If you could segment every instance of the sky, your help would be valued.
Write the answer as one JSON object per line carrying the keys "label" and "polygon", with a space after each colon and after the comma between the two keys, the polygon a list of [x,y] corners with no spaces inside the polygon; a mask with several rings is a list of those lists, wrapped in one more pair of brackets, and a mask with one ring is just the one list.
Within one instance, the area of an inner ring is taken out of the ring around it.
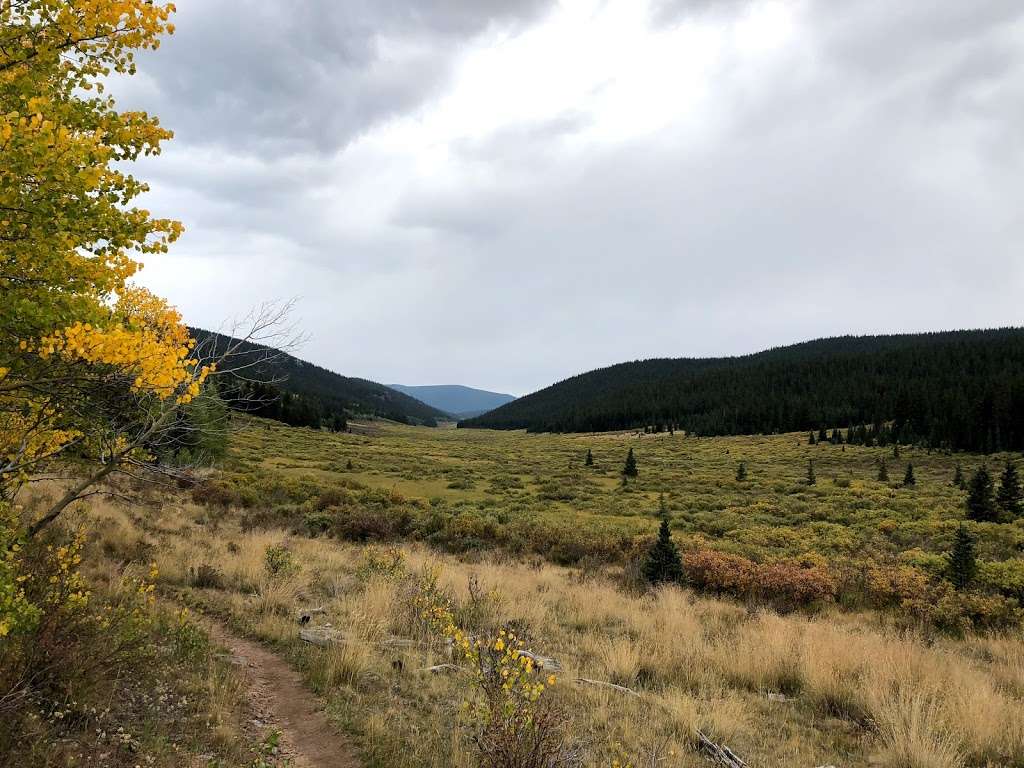
{"label": "sky", "polygon": [[740,354],[822,336],[1016,325],[1024,323],[1024,5],[1018,0],[895,2],[888,0],[300,0],[177,0],[176,31],[157,51],[139,55],[137,76],[111,85],[120,107],[151,111],[176,135],[160,156],[136,164],[135,174],[151,184],[144,207],[182,221],[187,231],[168,254],[149,258],[139,281],[178,305],[189,324],[217,328],[264,301],[296,299],[293,319],[309,336],[297,355],[347,375],[408,384],[457,383],[521,395],[587,370],[635,358]]}

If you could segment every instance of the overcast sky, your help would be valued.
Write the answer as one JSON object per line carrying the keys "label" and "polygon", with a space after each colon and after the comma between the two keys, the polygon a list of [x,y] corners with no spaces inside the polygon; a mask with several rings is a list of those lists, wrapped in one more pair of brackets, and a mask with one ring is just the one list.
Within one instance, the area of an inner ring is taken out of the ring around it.
{"label": "overcast sky", "polygon": [[458,383],[523,394],[584,370],[639,357],[730,355],[827,335],[1014,325],[1024,322],[1024,8],[1020,0],[864,1],[416,0],[178,0],[177,33],[139,61],[140,75],[115,87],[121,106],[151,110],[177,135],[162,155],[136,169],[154,187],[146,207],[183,220],[187,232],[168,255],[150,258],[140,280],[179,306],[189,323],[212,327],[262,301],[298,296],[296,316],[311,337],[299,355],[344,374],[407,384]]}

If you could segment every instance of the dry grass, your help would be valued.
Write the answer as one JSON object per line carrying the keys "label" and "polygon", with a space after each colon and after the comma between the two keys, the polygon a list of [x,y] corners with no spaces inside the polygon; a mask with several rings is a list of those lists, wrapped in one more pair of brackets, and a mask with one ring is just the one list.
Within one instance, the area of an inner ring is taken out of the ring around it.
{"label": "dry grass", "polygon": [[[586,735],[588,762],[598,764],[651,749],[651,733],[664,735],[678,765],[702,765],[692,746],[697,728],[728,744],[753,765],[876,765],[905,768],[1016,764],[1024,761],[1024,643],[1019,636],[977,636],[962,640],[929,638],[887,628],[868,615],[831,614],[812,617],[748,611],[735,603],[700,598],[674,587],[637,598],[619,590],[612,579],[598,576],[581,583],[573,571],[549,565],[461,561],[415,546],[405,549],[408,572],[434,569],[465,611],[471,577],[484,608],[474,607],[476,624],[516,621],[539,651],[557,656],[566,669],[554,693],[572,713],[574,732]],[[243,532],[227,520],[213,537],[188,505],[167,510],[175,534],[159,534],[155,556],[166,584],[192,592],[218,610],[230,612],[257,637],[289,647],[317,689],[326,693],[369,755],[391,766],[466,765],[471,761],[457,727],[457,709],[468,692],[459,676],[416,675],[409,671],[445,660],[443,649],[435,646],[396,648],[381,641],[393,636],[416,636],[400,579],[359,573],[368,548],[330,540],[294,538],[287,542],[302,570],[292,579],[268,579],[262,569],[264,550],[286,542],[283,533]],[[291,609],[297,604],[324,605],[328,620],[352,639],[326,652],[298,644]],[[226,590],[191,590],[185,577],[190,568],[213,562],[225,575]],[[115,520],[101,526],[102,536],[136,535],[126,512],[107,504],[103,515]],[[635,688],[642,698],[567,683],[578,674]],[[768,700],[767,693],[786,693],[788,701]],[[404,674],[391,669],[400,660]]]}

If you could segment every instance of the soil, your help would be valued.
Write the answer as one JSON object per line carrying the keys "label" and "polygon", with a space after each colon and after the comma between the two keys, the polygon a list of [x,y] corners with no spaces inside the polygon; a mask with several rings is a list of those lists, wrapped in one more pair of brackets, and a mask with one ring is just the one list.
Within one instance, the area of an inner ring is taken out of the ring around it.
{"label": "soil", "polygon": [[260,735],[271,729],[280,732],[279,747],[283,756],[291,760],[294,768],[361,768],[362,764],[353,745],[325,715],[322,701],[306,687],[300,674],[281,658],[258,643],[235,635],[220,623],[206,622],[212,640],[230,651],[233,660],[244,672],[249,710],[250,724]]}

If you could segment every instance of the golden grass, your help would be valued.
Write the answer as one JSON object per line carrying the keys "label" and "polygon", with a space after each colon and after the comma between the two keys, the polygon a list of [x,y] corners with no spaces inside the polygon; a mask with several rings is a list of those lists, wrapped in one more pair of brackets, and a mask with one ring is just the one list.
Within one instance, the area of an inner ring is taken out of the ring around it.
{"label": "golden grass", "polygon": [[[894,768],[939,768],[1024,761],[1023,639],[1014,635],[935,639],[889,628],[868,614],[778,615],[668,587],[640,597],[620,591],[613,580],[597,574],[582,582],[576,572],[556,566],[487,561],[468,563],[415,545],[404,548],[408,572],[440,568],[440,580],[464,607],[472,577],[486,606],[477,623],[517,621],[538,651],[558,657],[566,669],[553,693],[571,714],[573,732],[588,735],[588,761],[597,765],[652,750],[651,734],[662,734],[679,765],[702,765],[692,745],[697,728],[727,744],[755,765],[879,765]],[[258,637],[286,646],[354,730],[367,753],[389,766],[468,765],[472,760],[459,735],[457,709],[468,694],[461,676],[425,675],[410,671],[446,660],[437,644],[402,648],[381,642],[396,635],[417,640],[400,579],[360,572],[369,548],[325,539],[287,538],[280,532],[242,532],[232,520],[222,521],[215,536],[188,505],[168,506],[162,525],[155,554],[163,582],[232,615]],[[299,644],[292,609],[297,604],[325,606],[328,620],[351,639],[327,652]],[[301,568],[293,579],[270,579],[262,568],[265,548],[286,543]],[[135,535],[136,525],[119,505],[105,504],[99,529],[103,537]],[[213,563],[225,573],[225,589],[191,590],[186,575],[201,563]],[[577,674],[637,689],[641,698],[570,683]],[[785,693],[787,701],[769,700],[768,694]],[[395,661],[402,661],[404,673],[392,671]]]}

